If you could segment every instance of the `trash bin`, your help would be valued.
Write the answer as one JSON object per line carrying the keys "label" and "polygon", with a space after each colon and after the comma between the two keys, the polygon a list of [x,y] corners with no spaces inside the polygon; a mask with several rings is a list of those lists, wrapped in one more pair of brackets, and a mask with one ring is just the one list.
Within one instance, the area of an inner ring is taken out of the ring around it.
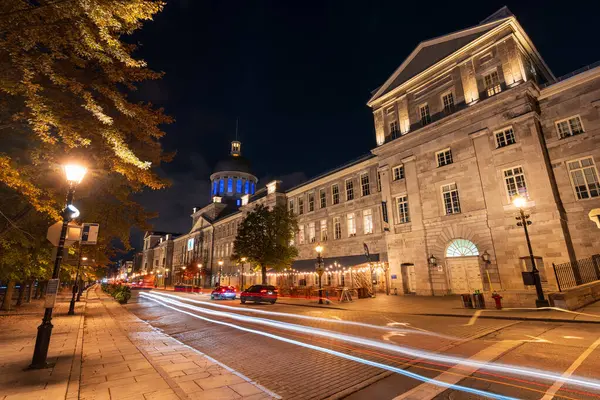
{"label": "trash bin", "polygon": [[485,309],[485,304],[484,295],[481,293],[475,293],[471,296],[473,297],[473,302],[474,308],[481,309]]}
{"label": "trash bin", "polygon": [[474,308],[473,305],[473,300],[470,294],[466,293],[468,294],[461,294],[463,305],[464,308]]}

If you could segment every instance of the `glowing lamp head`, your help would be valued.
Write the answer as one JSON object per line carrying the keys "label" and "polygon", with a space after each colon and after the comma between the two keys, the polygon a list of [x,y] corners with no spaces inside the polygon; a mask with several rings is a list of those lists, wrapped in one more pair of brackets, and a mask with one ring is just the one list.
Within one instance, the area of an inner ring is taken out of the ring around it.
{"label": "glowing lamp head", "polygon": [[89,259],[86,257],[82,257],[81,259],[82,261],[86,261]]}
{"label": "glowing lamp head", "polygon": [[247,261],[247,257],[243,257],[239,260],[241,260],[241,262],[246,262]]}
{"label": "glowing lamp head", "polygon": [[218,263],[219,266],[223,266],[224,263],[223,260],[219,260]]}
{"label": "glowing lamp head", "polygon": [[315,247],[315,249],[317,253],[321,253],[323,250],[323,246],[319,245]]}
{"label": "glowing lamp head", "polygon": [[526,199],[522,196],[515,196],[512,201],[514,206],[519,209],[520,209],[524,207],[526,203]]}
{"label": "glowing lamp head", "polygon": [[84,177],[88,169],[80,165],[74,164],[66,164],[64,168],[67,179],[68,182],[76,184],[80,183]]}

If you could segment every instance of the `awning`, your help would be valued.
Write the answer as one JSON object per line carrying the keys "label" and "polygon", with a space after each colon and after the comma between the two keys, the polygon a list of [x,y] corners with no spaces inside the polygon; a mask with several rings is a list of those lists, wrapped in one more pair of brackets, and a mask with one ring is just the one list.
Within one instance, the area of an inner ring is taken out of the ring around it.
{"label": "awning", "polygon": [[[362,255],[356,255],[337,257],[324,257],[323,262],[325,267],[336,264],[339,266],[344,268],[357,266],[368,262],[366,256],[361,254]],[[290,267],[300,272],[314,272],[316,267],[316,258],[311,259],[301,260],[295,260]],[[379,254],[370,254],[370,262],[379,262],[380,260]]]}

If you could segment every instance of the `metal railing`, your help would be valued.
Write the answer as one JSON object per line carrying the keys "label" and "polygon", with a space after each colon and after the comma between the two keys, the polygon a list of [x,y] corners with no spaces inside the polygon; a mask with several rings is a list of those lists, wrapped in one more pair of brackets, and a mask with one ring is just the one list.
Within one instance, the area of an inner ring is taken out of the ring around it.
{"label": "metal railing", "polygon": [[540,85],[540,89],[542,89],[567,79],[584,72],[592,69],[598,66],[600,66],[600,61],[597,61],[593,63],[578,69],[567,74],[561,76],[556,79],[556,81],[549,82],[543,83],[545,84]]}
{"label": "metal railing", "polygon": [[556,278],[559,291],[571,288],[591,282],[600,280],[600,255],[596,254],[589,258],[578,260],[575,262],[569,262],[561,264],[553,264],[553,267]]}

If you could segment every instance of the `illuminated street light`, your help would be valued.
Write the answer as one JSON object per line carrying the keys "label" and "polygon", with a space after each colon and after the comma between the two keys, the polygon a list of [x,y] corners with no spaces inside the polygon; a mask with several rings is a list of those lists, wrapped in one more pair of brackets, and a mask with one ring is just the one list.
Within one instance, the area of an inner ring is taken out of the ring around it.
{"label": "illuminated street light", "polygon": [[316,271],[318,275],[319,279],[319,304],[323,304],[322,293],[322,275],[324,271],[322,255],[323,248],[320,244],[316,246],[315,251],[317,252],[317,256]]}
{"label": "illuminated street light", "polygon": [[521,196],[517,196],[513,198],[513,204],[519,211],[519,216],[515,217],[519,221],[516,226],[522,226],[524,231],[529,253],[530,260],[532,267],[532,271],[533,279],[537,294],[536,307],[549,307],[549,302],[545,299],[540,277],[536,264],[527,227],[533,223],[529,219],[530,216],[525,214],[524,208],[527,202],[525,198]]}
{"label": "illuminated street light", "polygon": [[247,260],[247,257],[242,257],[240,258],[241,264],[241,286],[240,291],[243,291],[244,289],[244,264]]}
{"label": "illuminated street light", "polygon": [[[72,204],[76,185],[80,183],[87,172],[87,168],[74,164],[68,164],[63,167],[65,172],[69,188],[66,200],[66,206],[62,213],[63,222],[51,279],[58,284],[58,280],[63,253],[69,222],[78,216],[79,212]],[[32,362],[30,366],[31,369],[40,369],[49,367],[46,361],[53,325],[51,324],[53,307],[46,308],[42,322],[38,329]]]}
{"label": "illuminated street light", "polygon": [[218,262],[219,268],[219,279],[218,281],[220,286],[221,283],[222,269],[224,262],[223,260],[219,260]]}

